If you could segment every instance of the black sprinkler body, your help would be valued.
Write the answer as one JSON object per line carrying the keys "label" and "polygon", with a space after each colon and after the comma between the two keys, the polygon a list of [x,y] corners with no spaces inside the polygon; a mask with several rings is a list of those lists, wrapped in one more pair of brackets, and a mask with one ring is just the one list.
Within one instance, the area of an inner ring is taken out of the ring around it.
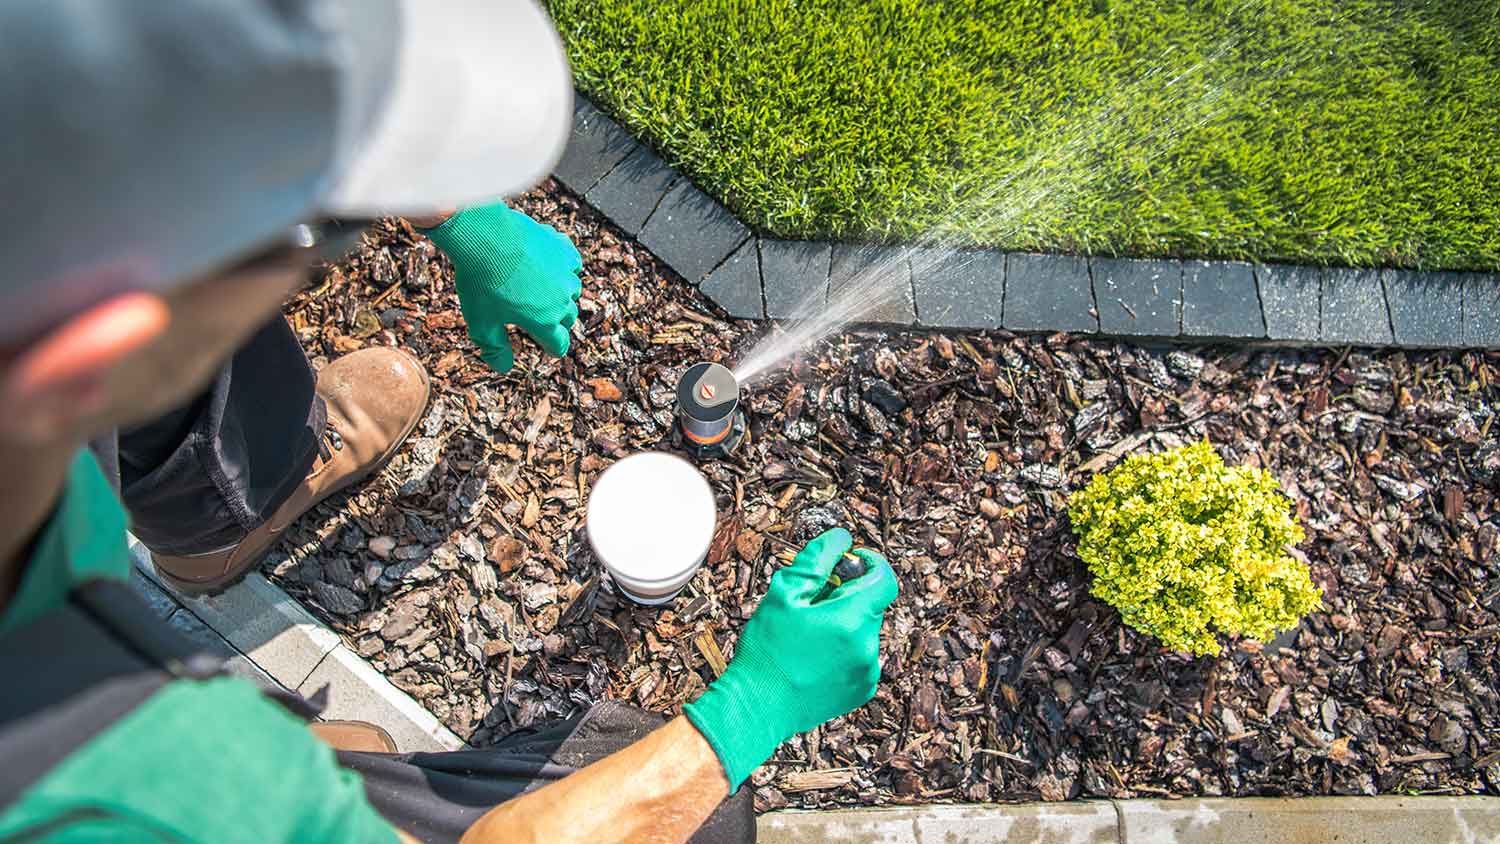
{"label": "black sprinkler body", "polygon": [[728,368],[716,363],[701,362],[691,367],[679,381],[677,396],[678,427],[682,435],[684,448],[696,459],[712,459],[732,453],[744,438],[747,428],[747,419],[739,404],[739,389],[737,380]]}

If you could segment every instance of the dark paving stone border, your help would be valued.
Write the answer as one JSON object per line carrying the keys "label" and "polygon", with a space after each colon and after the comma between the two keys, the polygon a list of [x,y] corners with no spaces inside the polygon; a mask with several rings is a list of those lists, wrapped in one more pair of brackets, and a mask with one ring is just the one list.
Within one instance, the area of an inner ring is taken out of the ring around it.
{"label": "dark paving stone border", "polygon": [[669,189],[680,180],[675,172],[653,153],[642,147],[633,151],[618,163],[584,195],[586,201],[603,213],[631,236],[640,236],[643,227],[662,202]]}
{"label": "dark paving stone border", "polygon": [[1131,336],[1174,336],[1180,332],[1182,324],[1183,284],[1184,271],[1181,262],[1165,260],[1145,260],[1114,258],[1093,258],[1091,262],[1095,298],[1101,331],[1108,334]]}
{"label": "dark paving stone border", "polygon": [[925,247],[866,246],[761,238],[581,96],[577,100],[572,138],[553,174],[738,319],[785,318],[820,286],[835,302],[840,289],[872,268],[904,277],[888,286],[892,294],[861,315],[860,322],[914,327],[1084,333],[1103,336],[1199,342],[1227,341],[1290,345],[1400,346],[1414,348],[1500,348],[1500,274],[1339,268],[1175,259],[1144,260],[1005,252],[994,249],[952,251]]}
{"label": "dark paving stone border", "polygon": [[917,322],[919,313],[914,292],[912,276],[912,257],[908,248],[885,245],[839,243],[832,246],[828,277],[828,305],[838,302],[851,286],[868,281],[866,298],[862,298],[860,322],[896,325],[911,325]]}
{"label": "dark paving stone border", "polygon": [[1014,253],[1006,256],[1002,292],[1004,305],[1001,327],[1019,332],[1065,331],[1079,333],[1098,333],[1098,321],[1092,282],[1087,259],[1077,256],[1023,253]]}
{"label": "dark paving stone border", "polygon": [[829,285],[831,246],[825,243],[760,238],[758,242],[759,265],[766,315],[770,318],[786,318],[797,314],[801,310],[826,304]]}
{"label": "dark paving stone border", "polygon": [[908,258],[911,268],[916,311],[920,324],[963,329],[986,329],[1001,324],[1003,316],[1003,287],[996,284],[996,279],[1004,279],[1006,257],[1001,253],[982,250],[952,250],[928,247],[910,249]]}
{"label": "dark paving stone border", "polygon": [[1245,340],[1266,338],[1266,327],[1260,296],[1251,264],[1239,262],[1191,260],[1184,263],[1182,319],[1182,333],[1192,336]]}
{"label": "dark paving stone border", "polygon": [[1321,301],[1323,273],[1319,268],[1289,265],[1266,265],[1258,268],[1257,275],[1268,337],[1313,343],[1321,339]]}

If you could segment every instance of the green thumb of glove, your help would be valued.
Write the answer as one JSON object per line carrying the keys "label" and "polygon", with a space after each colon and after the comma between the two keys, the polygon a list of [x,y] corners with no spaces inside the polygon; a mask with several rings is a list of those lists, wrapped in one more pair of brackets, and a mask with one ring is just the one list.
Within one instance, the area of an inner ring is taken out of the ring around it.
{"label": "green thumb of glove", "polygon": [[879,634],[884,612],[899,592],[890,564],[877,553],[863,549],[854,552],[866,562],[869,571],[819,596],[836,563],[850,548],[853,540],[847,530],[833,529],[816,538],[799,553],[792,564],[774,573],[766,596],[744,628],[726,671],[695,701],[684,707],[685,714],[709,743],[723,765],[732,792],[788,738],[861,706],[874,696],[879,675]]}
{"label": "green thumb of glove", "polygon": [[514,324],[528,333],[545,351],[558,357],[568,352],[569,330],[577,318],[582,260],[575,246],[560,232],[502,204],[497,204],[460,211],[438,226],[423,232],[448,256],[455,269],[455,284],[470,337],[479,348],[484,361],[497,371],[506,372],[514,366],[514,355],[505,326]]}

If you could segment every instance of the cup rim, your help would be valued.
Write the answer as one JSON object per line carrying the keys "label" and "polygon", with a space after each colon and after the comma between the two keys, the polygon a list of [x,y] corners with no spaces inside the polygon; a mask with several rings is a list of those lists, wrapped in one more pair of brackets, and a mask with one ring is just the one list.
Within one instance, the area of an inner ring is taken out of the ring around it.
{"label": "cup rim", "polygon": [[612,566],[598,553],[597,549],[593,549],[595,558],[617,581],[623,579],[632,584],[638,584],[638,588],[646,588],[653,587],[659,584],[668,584],[679,580],[683,583],[687,582],[696,571],[706,564],[706,551],[694,564],[674,575],[664,578],[648,580],[620,573]]}
{"label": "cup rim", "polygon": [[[595,560],[617,581],[624,580],[642,589],[647,589],[674,583],[685,585],[698,570],[704,566],[716,532],[718,520],[717,505],[711,485],[694,464],[679,455],[664,451],[650,449],[629,455],[610,465],[595,481],[585,511],[585,533]],[[594,495],[607,475],[617,467],[631,458],[649,454],[661,455],[675,460],[691,469],[701,483],[712,512],[713,525],[703,546],[693,561],[671,574],[658,578],[645,578],[620,572],[599,549],[599,544],[595,534],[594,522],[587,517]]]}

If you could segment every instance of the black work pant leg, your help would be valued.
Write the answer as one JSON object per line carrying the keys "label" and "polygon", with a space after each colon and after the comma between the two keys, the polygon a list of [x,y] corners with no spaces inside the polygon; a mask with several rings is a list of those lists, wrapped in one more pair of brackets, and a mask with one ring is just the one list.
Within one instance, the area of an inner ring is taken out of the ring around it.
{"label": "black work pant leg", "polygon": [[326,419],[326,408],[314,392],[315,376],[290,326],[279,314],[247,341],[202,393],[156,420],[118,433],[115,466],[96,443],[107,473],[116,468],[121,496],[130,515],[132,532],[154,551],[172,555],[207,553],[232,545],[271,516],[303,480],[313,464]]}
{"label": "black work pant leg", "polygon": [[[370,803],[392,824],[425,842],[458,842],[464,831],[490,808],[556,780],[628,746],[664,724],[662,716],[609,700],[596,704],[582,716],[535,731],[509,736],[491,748],[456,752],[391,754],[338,752],[342,765],[361,774]],[[753,844],[756,835],[752,793],[744,786],[726,798],[691,839],[692,844]]]}

